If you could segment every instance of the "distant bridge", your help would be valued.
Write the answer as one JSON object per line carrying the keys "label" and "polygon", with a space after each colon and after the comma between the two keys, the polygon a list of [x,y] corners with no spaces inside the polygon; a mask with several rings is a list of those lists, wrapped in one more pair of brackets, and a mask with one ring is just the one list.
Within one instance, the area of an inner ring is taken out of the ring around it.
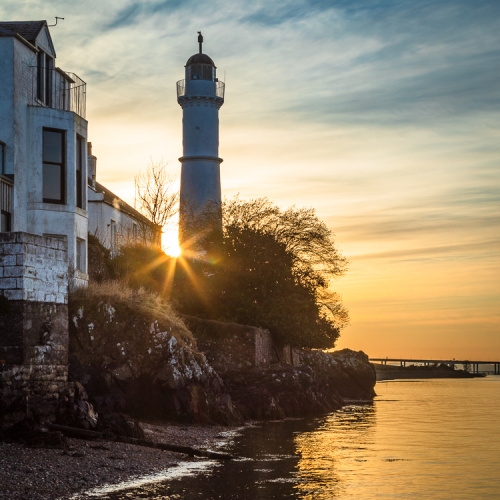
{"label": "distant bridge", "polygon": [[[445,359],[444,360],[434,359],[420,359],[398,358],[375,358],[369,357],[370,362],[378,362],[382,364],[386,364],[399,363],[401,367],[406,367],[407,363],[415,365],[416,364],[426,366],[444,364],[454,368],[455,365],[470,366],[472,369],[472,373],[485,373],[497,375],[500,375],[500,361],[489,361]],[[488,365],[492,366],[492,370],[479,370],[479,365]]]}

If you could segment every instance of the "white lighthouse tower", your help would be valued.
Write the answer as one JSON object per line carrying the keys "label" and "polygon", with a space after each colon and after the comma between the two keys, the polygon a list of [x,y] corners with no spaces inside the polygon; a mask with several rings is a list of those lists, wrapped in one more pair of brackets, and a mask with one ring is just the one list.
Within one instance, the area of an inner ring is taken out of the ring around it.
{"label": "white lighthouse tower", "polygon": [[217,79],[216,67],[212,59],[202,52],[203,36],[198,31],[199,52],[188,59],[185,68],[185,79],[177,82],[177,100],[183,111],[183,156],[178,160],[182,163],[181,173],[179,239],[181,246],[189,245],[188,240],[197,237],[194,233],[205,230],[203,221],[210,219],[212,227],[214,222],[222,231],[221,206],[220,165],[223,160],[218,156],[219,136],[219,125],[218,112],[224,101],[225,84]]}

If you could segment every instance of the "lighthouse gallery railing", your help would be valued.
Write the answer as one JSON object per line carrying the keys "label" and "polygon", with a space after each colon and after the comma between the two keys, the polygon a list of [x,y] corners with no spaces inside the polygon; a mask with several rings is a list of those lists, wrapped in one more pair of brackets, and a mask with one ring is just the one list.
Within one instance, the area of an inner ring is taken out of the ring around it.
{"label": "lighthouse gallery railing", "polygon": [[[225,89],[225,83],[221,81],[216,81],[215,83],[214,81],[215,87],[215,91],[216,97],[218,97],[224,99]],[[185,80],[184,78],[183,80],[179,80],[177,83],[177,97],[181,97],[185,96],[186,91]]]}

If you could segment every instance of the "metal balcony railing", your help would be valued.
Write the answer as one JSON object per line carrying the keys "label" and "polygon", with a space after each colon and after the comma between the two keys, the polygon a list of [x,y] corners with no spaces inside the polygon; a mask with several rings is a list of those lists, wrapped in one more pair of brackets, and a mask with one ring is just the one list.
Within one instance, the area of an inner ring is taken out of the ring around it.
{"label": "metal balcony railing", "polygon": [[[218,97],[224,99],[225,89],[225,83],[221,81],[216,81],[215,84],[215,91],[216,97]],[[177,81],[177,97],[181,97],[185,96],[186,90],[185,79]]]}
{"label": "metal balcony railing", "polygon": [[86,83],[74,73],[69,73],[65,72],[59,68],[45,68],[41,69],[35,66],[30,67],[32,74],[32,92],[31,105],[36,106],[45,107],[74,112],[83,118],[86,118]]}

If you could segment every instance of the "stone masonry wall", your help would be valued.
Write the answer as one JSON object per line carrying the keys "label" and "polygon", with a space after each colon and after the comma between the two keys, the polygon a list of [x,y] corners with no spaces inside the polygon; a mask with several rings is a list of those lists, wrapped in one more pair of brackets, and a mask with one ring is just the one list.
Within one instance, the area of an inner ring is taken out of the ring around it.
{"label": "stone masonry wall", "polygon": [[68,261],[66,243],[60,240],[24,233],[0,233],[0,429],[30,416],[40,420],[53,420],[61,397],[68,394]]}
{"label": "stone masonry wall", "polygon": [[299,366],[301,362],[298,350],[289,346],[279,347],[274,345],[270,332],[265,329],[249,326],[202,319],[184,315],[183,320],[195,337],[199,350],[205,354],[209,362],[216,370],[221,375],[229,371],[245,369],[256,367],[264,367],[277,363],[284,365]]}
{"label": "stone masonry wall", "polygon": [[220,375],[228,371],[267,365],[278,362],[277,354],[273,347],[270,333],[266,330],[255,327],[202,319],[189,316],[182,316],[183,321],[195,337],[199,350],[205,354],[209,362]]}
{"label": "stone masonry wall", "polygon": [[0,233],[0,294],[10,300],[19,300],[67,304],[68,282],[68,269],[67,246],[65,241],[26,233]]}

